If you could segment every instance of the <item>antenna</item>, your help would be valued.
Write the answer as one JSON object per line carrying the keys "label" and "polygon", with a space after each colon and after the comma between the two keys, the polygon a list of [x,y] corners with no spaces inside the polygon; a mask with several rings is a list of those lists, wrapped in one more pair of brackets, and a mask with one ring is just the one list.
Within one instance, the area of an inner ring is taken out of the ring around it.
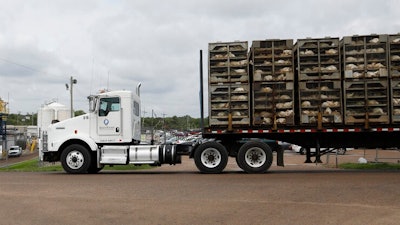
{"label": "antenna", "polygon": [[109,81],[110,71],[108,71],[108,75],[107,86],[107,91],[109,91]]}

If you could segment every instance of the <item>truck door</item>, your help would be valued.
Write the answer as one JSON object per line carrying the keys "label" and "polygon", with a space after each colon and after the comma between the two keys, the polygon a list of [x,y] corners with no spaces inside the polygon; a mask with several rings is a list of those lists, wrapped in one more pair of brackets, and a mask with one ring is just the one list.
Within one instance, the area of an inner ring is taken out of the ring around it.
{"label": "truck door", "polygon": [[[99,136],[122,136],[122,126],[121,128],[122,121],[122,117],[121,106],[119,97],[106,97],[100,99],[100,103],[99,105],[97,126]],[[103,137],[103,141],[108,141],[112,142],[112,139],[118,139],[118,137],[114,137],[110,139]]]}

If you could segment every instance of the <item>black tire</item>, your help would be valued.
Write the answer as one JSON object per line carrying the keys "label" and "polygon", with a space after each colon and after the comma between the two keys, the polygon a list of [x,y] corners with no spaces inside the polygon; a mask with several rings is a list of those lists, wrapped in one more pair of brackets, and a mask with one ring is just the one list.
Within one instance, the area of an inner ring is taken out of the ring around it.
{"label": "black tire", "polygon": [[227,164],[228,160],[228,153],[225,147],[221,144],[217,142],[212,141],[201,144],[197,149],[194,154],[194,160],[197,167],[201,173],[207,173],[211,174],[220,173],[224,170]]}
{"label": "black tire", "polygon": [[241,166],[241,165],[238,160],[238,153],[235,158],[237,164],[240,169],[244,170]]}
{"label": "black tire", "polygon": [[68,173],[74,174],[87,173],[89,168],[91,164],[91,155],[89,151],[84,147],[81,145],[77,144],[73,144],[64,149],[64,150],[61,155],[61,163],[64,170]]}
{"label": "black tire", "polygon": [[299,154],[300,153],[301,155],[305,155],[307,151],[306,148],[302,148],[304,147],[300,148]]}
{"label": "black tire", "polygon": [[248,173],[263,173],[267,171],[272,164],[273,156],[271,148],[266,144],[262,142],[256,141],[251,141],[244,144],[239,150],[237,157],[238,166]]}

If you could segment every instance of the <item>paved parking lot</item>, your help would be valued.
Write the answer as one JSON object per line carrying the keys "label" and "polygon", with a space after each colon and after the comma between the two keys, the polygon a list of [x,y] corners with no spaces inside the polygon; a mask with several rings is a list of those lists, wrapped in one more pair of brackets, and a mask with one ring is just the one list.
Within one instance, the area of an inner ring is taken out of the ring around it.
{"label": "paved parking lot", "polygon": [[387,172],[345,171],[318,164],[303,164],[304,156],[288,153],[286,168],[272,167],[267,174],[245,174],[238,169],[233,160],[230,160],[226,171],[222,174],[214,175],[199,174],[192,160],[184,159],[182,165],[161,167],[149,170],[116,172],[104,171],[96,175],[69,175],[62,172],[37,173],[5,172],[0,173],[0,224],[181,224],[352,224],[398,224],[400,220],[400,175],[398,171]]}

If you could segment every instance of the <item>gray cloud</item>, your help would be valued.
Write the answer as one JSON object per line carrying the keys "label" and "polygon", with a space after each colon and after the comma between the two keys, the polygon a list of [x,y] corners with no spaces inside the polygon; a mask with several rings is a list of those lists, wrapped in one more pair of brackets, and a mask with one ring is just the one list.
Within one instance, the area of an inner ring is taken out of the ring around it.
{"label": "gray cloud", "polygon": [[207,51],[209,42],[242,40],[249,41],[276,38],[283,38],[297,39],[309,37],[341,37],[356,34],[385,33],[398,33],[400,29],[400,16],[396,11],[400,6],[400,1],[385,1],[378,4],[374,1],[341,0],[271,1],[256,0],[244,1],[213,0],[129,1],[88,0],[82,1],[46,0],[26,1],[20,0],[12,1],[0,0],[0,81],[3,87],[0,91],[0,97],[7,100],[9,95],[11,112],[34,112],[45,102],[55,98],[64,104],[69,105],[69,92],[64,88],[71,75],[79,81],[75,87],[75,109],[87,110],[86,96],[104,88],[134,90],[138,82],[142,83],[142,105],[149,113],[153,108],[158,114],[199,116],[199,50],[204,49],[204,71],[207,76]]}

